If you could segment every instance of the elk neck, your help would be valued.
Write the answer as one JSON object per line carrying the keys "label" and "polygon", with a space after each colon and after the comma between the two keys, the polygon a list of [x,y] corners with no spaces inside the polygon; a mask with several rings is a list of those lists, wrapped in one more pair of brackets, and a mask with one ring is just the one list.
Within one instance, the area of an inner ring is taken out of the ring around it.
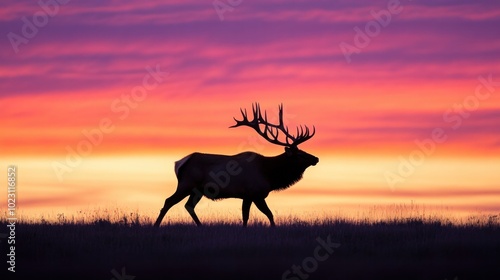
{"label": "elk neck", "polygon": [[295,161],[285,153],[272,157],[265,157],[263,164],[263,171],[270,183],[272,190],[282,190],[287,188],[291,186],[297,182],[301,179],[306,168],[305,168]]}

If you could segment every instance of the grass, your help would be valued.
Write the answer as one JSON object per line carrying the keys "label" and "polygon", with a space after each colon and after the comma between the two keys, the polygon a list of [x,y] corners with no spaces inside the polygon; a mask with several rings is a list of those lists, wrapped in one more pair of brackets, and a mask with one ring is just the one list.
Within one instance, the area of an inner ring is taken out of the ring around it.
{"label": "grass", "polygon": [[[126,274],[135,276],[135,280],[148,279],[440,279],[498,279],[500,272],[500,223],[497,215],[481,216],[455,221],[424,216],[395,217],[384,219],[309,218],[305,220],[294,217],[280,218],[277,228],[269,228],[265,220],[259,220],[247,228],[242,228],[240,221],[215,220],[197,228],[190,222],[166,222],[158,229],[151,226],[152,218],[134,213],[125,213],[119,210],[102,211],[84,214],[83,218],[69,217],[59,214],[56,219],[21,220],[16,225],[16,276],[25,279],[119,279],[111,272],[113,268],[119,275],[124,267]],[[319,245],[318,238],[340,244],[330,255],[324,248],[318,251],[329,256],[323,261],[315,260],[315,250]],[[2,263],[6,263],[6,243],[2,241]],[[292,265],[301,266],[302,275],[292,272]],[[0,228],[5,229],[6,221],[0,219]],[[290,274],[282,278],[287,269]]]}

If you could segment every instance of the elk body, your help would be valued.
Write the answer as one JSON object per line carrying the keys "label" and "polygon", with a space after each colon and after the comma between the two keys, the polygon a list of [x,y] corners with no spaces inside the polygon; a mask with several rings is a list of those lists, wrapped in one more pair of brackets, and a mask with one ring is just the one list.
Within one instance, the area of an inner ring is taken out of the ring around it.
{"label": "elk body", "polygon": [[[236,123],[233,127],[248,126],[256,130],[258,134],[271,143],[285,147],[285,152],[277,156],[268,157],[252,152],[244,152],[233,156],[212,154],[194,153],[183,158],[175,163],[175,171],[178,181],[178,185],[174,194],[165,200],[164,205],[154,225],[158,227],[168,210],[186,197],[190,196],[185,207],[197,225],[202,225],[193,209],[203,196],[215,200],[229,198],[239,198],[243,200],[242,205],[243,226],[247,226],[251,204],[254,203],[260,211],[266,215],[270,222],[271,226],[275,225],[273,215],[266,203],[265,199],[271,191],[286,189],[300,180],[307,167],[316,165],[320,159],[301,150],[297,146],[313,137],[315,133],[314,126],[311,134],[308,127],[298,127],[296,135],[291,135],[283,122],[283,106],[279,106],[279,124],[272,124],[267,121],[267,113],[262,114],[258,103],[252,106],[253,120],[249,121],[246,111],[241,110],[243,119],[239,121],[235,119]],[[284,141],[280,139],[284,137]]]}

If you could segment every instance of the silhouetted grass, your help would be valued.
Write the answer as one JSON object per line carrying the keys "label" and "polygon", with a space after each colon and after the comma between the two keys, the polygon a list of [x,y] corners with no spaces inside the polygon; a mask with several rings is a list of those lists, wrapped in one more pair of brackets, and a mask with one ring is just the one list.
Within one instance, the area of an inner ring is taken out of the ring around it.
{"label": "silhouetted grass", "polygon": [[[317,268],[307,274],[307,279],[455,279],[498,279],[500,271],[500,234],[498,217],[493,216],[467,220],[460,225],[445,221],[413,218],[374,222],[339,219],[328,219],[305,222],[294,218],[282,222],[275,228],[269,228],[266,223],[255,223],[247,228],[242,228],[240,223],[225,222],[211,222],[202,227],[180,223],[165,223],[159,230],[147,224],[149,218],[142,218],[136,213],[118,219],[96,218],[92,221],[80,222],[62,217],[56,222],[21,222],[16,225],[16,277],[32,277],[40,279],[113,279],[112,268],[120,274],[123,266],[127,274],[136,276],[135,280],[146,279],[281,279],[284,272],[291,269],[292,265],[301,265],[306,258],[313,257],[315,249],[319,244],[317,238],[325,240],[330,236],[331,241],[341,245],[324,261],[317,261]],[[2,242],[2,255],[5,260],[6,243]],[[303,279],[298,275],[290,274],[287,279]],[[5,221],[1,221],[1,228],[5,228]]]}

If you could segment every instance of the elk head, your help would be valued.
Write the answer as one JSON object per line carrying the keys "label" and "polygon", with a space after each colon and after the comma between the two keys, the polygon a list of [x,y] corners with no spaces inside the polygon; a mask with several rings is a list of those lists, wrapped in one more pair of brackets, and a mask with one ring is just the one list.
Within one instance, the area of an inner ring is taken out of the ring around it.
{"label": "elk head", "polygon": [[[285,154],[289,160],[295,162],[298,167],[304,169],[312,165],[313,166],[317,164],[319,160],[318,158],[310,154],[299,149],[298,145],[308,140],[314,136],[315,132],[315,128],[314,125],[312,131],[306,126],[300,126],[296,128],[296,134],[294,135],[290,134],[287,126],[284,125],[283,116],[283,104],[279,105],[279,117],[278,124],[268,123],[267,112],[261,113],[259,103],[252,104],[253,118],[250,122],[246,110],[240,109],[243,119],[240,121],[235,118],[236,124],[230,127],[231,128],[242,126],[247,126],[253,128],[258,134],[271,143],[285,147]],[[284,141],[280,140],[280,132],[284,137]]]}

